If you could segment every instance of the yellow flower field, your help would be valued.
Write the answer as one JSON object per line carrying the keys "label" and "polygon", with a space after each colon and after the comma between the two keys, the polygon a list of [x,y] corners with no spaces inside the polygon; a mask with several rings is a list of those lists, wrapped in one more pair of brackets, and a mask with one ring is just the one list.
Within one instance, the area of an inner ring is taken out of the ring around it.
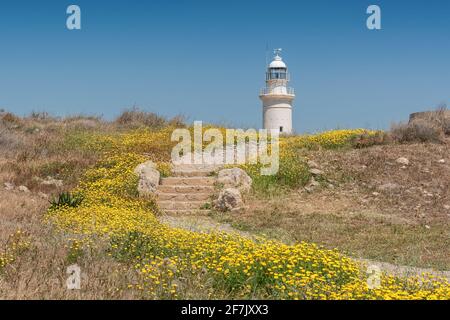
{"label": "yellow flower field", "polygon": [[[59,231],[74,235],[88,243],[95,237],[106,237],[110,242],[109,254],[119,261],[130,264],[141,276],[139,283],[130,283],[130,287],[141,289],[147,298],[184,298],[186,277],[197,277],[209,281],[215,289],[232,298],[307,299],[450,299],[450,287],[449,282],[429,276],[418,278],[399,278],[383,274],[380,287],[369,290],[364,266],[343,255],[336,250],[328,250],[311,243],[301,243],[289,245],[263,238],[251,240],[236,234],[218,233],[200,233],[170,227],[159,222],[155,214],[157,209],[153,201],[138,198],[136,192],[137,178],[133,172],[135,167],[149,158],[155,161],[166,161],[170,150],[170,129],[156,132],[139,132],[114,136],[100,136],[87,139],[87,147],[105,150],[104,158],[97,165],[86,172],[78,187],[72,192],[83,196],[83,202],[77,207],[56,207],[50,209],[46,217]],[[315,135],[284,138],[281,145],[282,151],[281,170],[286,170],[295,176],[295,167],[285,169],[291,162],[282,159],[294,159],[293,149],[317,144],[326,148],[343,146],[355,135],[363,131],[341,130]]]}

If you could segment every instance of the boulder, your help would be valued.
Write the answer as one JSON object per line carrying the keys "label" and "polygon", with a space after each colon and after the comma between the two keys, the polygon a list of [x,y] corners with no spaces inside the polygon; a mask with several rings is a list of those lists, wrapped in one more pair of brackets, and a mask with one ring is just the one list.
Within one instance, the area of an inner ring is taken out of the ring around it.
{"label": "boulder", "polygon": [[147,161],[147,162],[140,164],[135,168],[134,173],[139,176],[138,189],[139,195],[144,197],[149,196],[155,193],[160,180],[160,173],[157,169],[156,164],[151,161]]}
{"label": "boulder", "polygon": [[251,188],[252,180],[248,174],[243,170],[239,168],[232,168],[230,169],[223,169],[219,171],[217,181],[218,183],[223,185],[225,189],[226,188],[236,188],[242,192],[248,192]]}
{"label": "boulder", "polygon": [[239,209],[242,208],[243,204],[241,193],[238,189],[234,188],[226,188],[220,192],[218,199],[214,201],[214,207],[219,210],[224,212],[227,211],[234,211]]}

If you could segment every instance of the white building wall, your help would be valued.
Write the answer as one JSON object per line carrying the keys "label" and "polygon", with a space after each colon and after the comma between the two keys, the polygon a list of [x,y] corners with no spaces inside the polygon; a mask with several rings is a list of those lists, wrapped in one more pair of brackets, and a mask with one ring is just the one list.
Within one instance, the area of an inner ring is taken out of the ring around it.
{"label": "white building wall", "polygon": [[266,129],[271,129],[280,130],[280,127],[283,127],[283,133],[288,134],[292,133],[292,111],[291,100],[280,98],[279,99],[266,97],[263,100],[263,127]]}

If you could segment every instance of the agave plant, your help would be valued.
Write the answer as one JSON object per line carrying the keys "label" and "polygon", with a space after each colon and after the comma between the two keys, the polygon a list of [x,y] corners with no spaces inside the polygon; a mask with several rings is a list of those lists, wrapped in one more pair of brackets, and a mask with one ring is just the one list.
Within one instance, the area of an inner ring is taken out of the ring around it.
{"label": "agave plant", "polygon": [[68,192],[63,192],[65,193],[60,193],[57,197],[50,201],[51,207],[51,208],[55,208],[63,206],[70,207],[77,207],[82,203],[83,199],[84,198],[80,195],[72,195],[72,194]]}

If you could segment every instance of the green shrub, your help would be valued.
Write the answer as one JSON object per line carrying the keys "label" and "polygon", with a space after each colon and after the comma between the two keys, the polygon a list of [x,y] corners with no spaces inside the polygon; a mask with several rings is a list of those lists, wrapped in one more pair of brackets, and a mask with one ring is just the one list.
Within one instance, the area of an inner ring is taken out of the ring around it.
{"label": "green shrub", "polygon": [[50,201],[51,207],[52,209],[64,206],[69,207],[77,207],[82,203],[83,199],[84,198],[80,195],[73,195],[67,192],[63,193],[60,193],[57,198],[54,198],[54,199]]}
{"label": "green shrub", "polygon": [[298,188],[307,184],[310,179],[309,169],[304,159],[302,159],[299,155],[288,153],[290,154],[280,156],[279,169],[277,173],[273,175],[261,175],[261,170],[262,164],[246,165],[242,167],[249,175],[253,179],[252,188],[256,193],[271,194],[282,192],[286,190]]}

